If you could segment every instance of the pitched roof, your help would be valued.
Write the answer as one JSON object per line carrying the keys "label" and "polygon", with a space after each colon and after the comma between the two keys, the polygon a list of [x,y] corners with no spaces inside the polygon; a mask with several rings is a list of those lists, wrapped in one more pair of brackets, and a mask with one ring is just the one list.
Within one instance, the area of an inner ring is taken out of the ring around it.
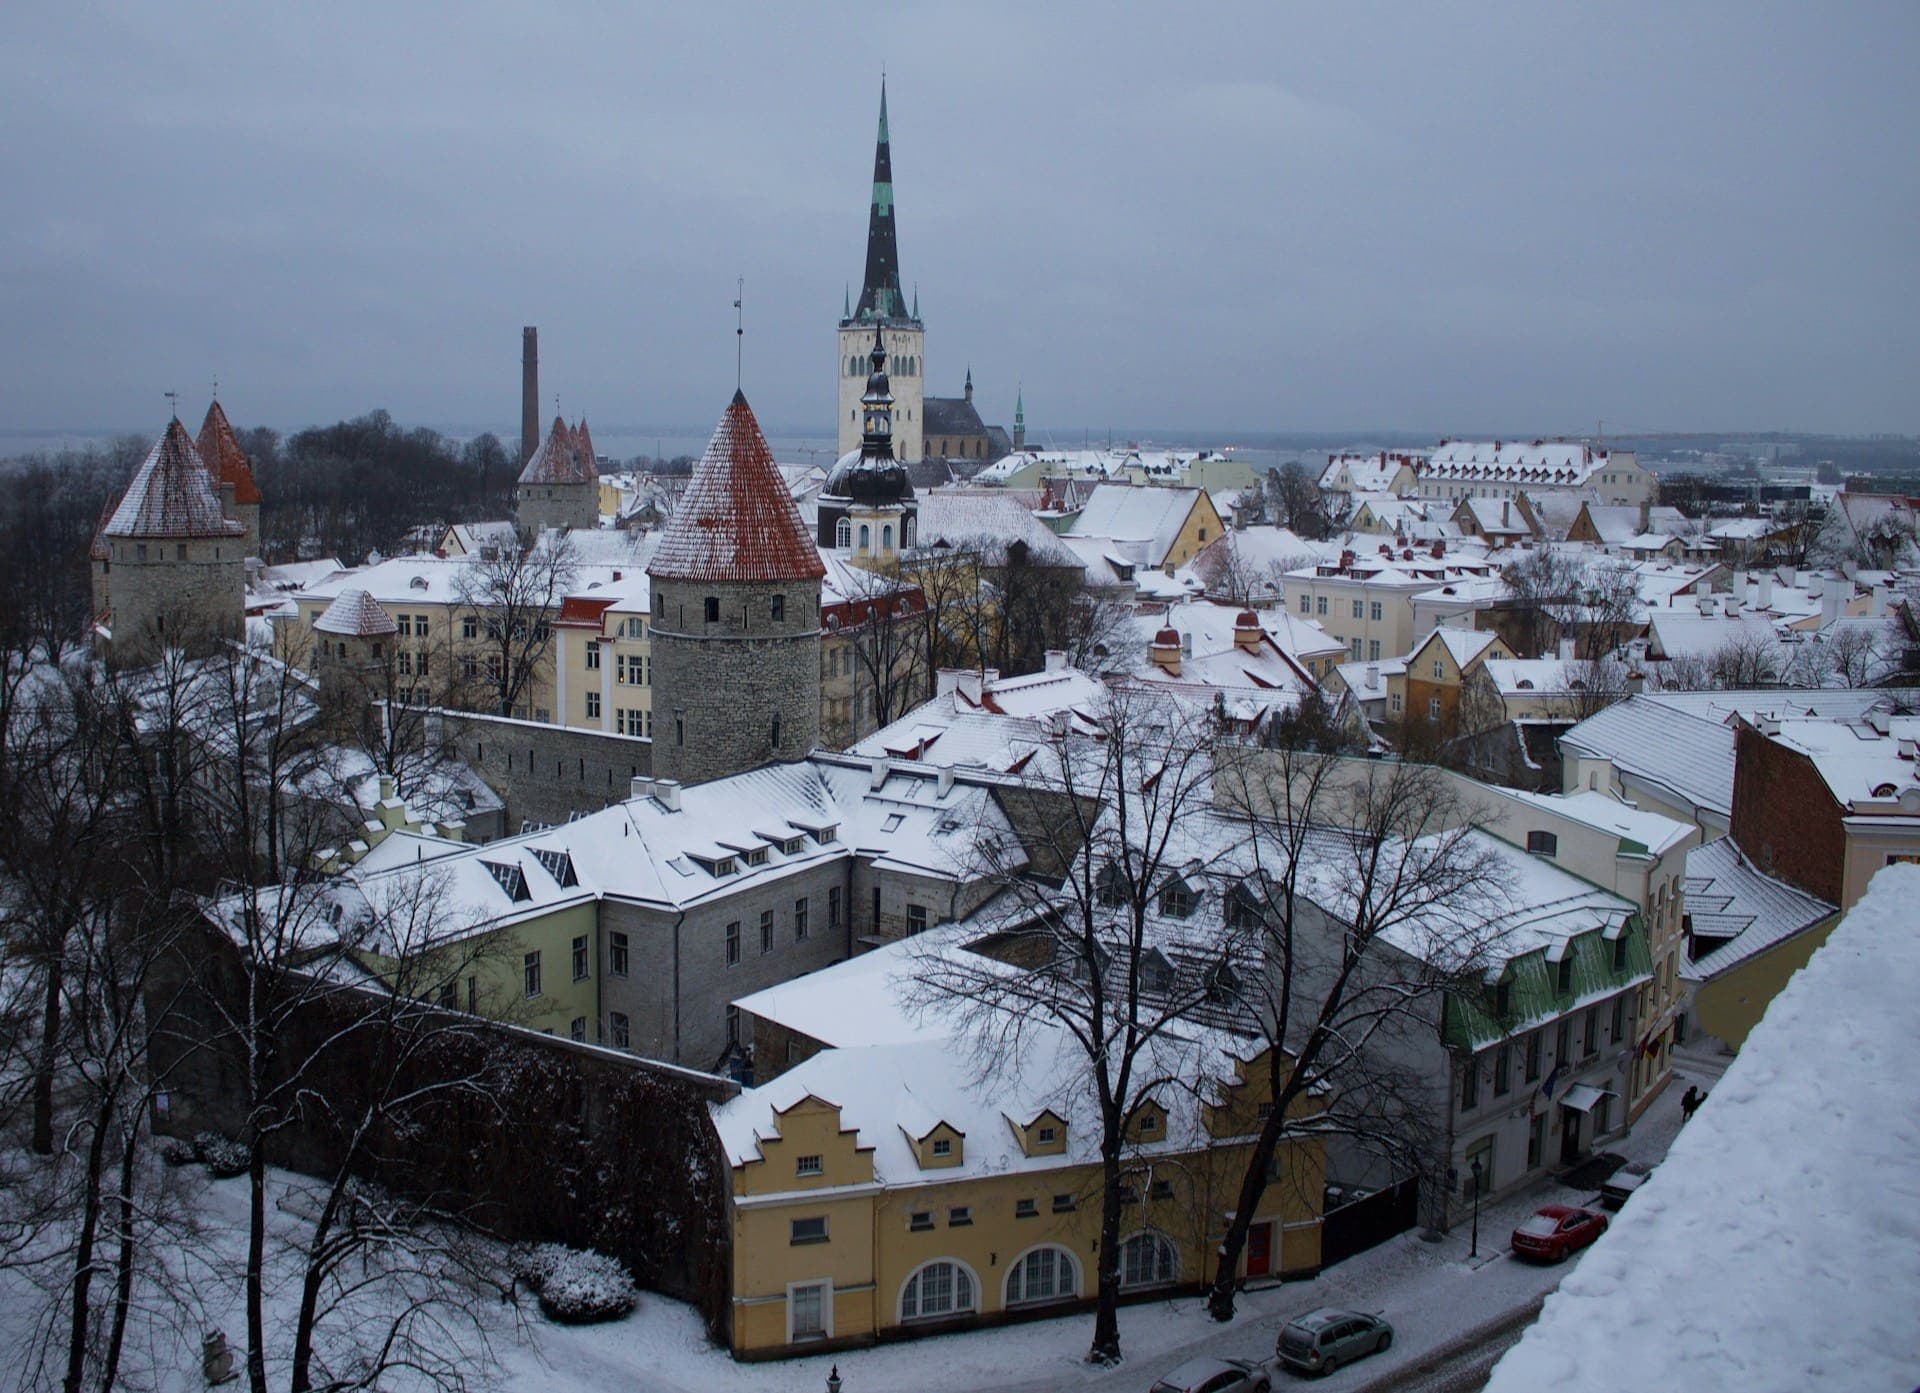
{"label": "pitched roof", "polygon": [[226,518],[209,473],[180,420],[173,419],[134,477],[102,533],[108,537],[211,538],[243,535],[244,525]]}
{"label": "pitched roof", "polygon": [[577,428],[569,428],[561,417],[556,416],[547,437],[530,458],[517,479],[520,484],[571,484],[598,483],[598,473],[584,419]]}
{"label": "pitched roof", "polygon": [[1792,885],[1764,874],[1743,855],[1730,836],[1689,850],[1685,878],[1687,916],[1696,937],[1719,945],[1682,964],[1681,977],[1691,980],[1707,981],[1773,946],[1819,924],[1836,912],[1834,906]]}
{"label": "pitched roof", "polygon": [[987,434],[987,430],[974,404],[966,398],[947,398],[925,397],[922,404],[923,434],[927,436],[975,436]]}
{"label": "pitched roof", "polygon": [[769,447],[742,392],[736,391],[666,528],[646,573],[655,578],[686,580],[755,581],[818,579],[826,573],[820,555],[775,465]]}
{"label": "pitched roof", "polygon": [[356,587],[342,591],[314,623],[316,631],[345,636],[372,637],[393,634],[398,630],[394,619],[365,589]]}
{"label": "pitched roof", "polygon": [[1642,694],[1608,707],[1571,728],[1559,738],[1563,749],[1605,758],[1624,773],[1669,790],[1679,800],[1726,817],[1731,813],[1734,772],[1734,736],[1723,724]]}
{"label": "pitched roof", "polygon": [[1069,529],[1070,536],[1107,539],[1124,549],[1135,564],[1161,565],[1202,494],[1201,489],[1108,483],[1097,487]]}
{"label": "pitched roof", "polygon": [[223,408],[216,398],[210,404],[195,446],[217,487],[227,483],[235,487],[234,502],[238,505],[257,505],[263,501],[244,451],[240,446]]}

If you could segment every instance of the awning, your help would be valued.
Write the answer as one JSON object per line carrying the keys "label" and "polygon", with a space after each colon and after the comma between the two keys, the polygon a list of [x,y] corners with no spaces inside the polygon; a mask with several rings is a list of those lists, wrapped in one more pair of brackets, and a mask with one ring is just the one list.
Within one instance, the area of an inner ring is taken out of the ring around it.
{"label": "awning", "polygon": [[1613,1091],[1582,1084],[1577,1084],[1568,1088],[1561,1100],[1562,1105],[1582,1113],[1588,1112],[1604,1098],[1618,1096]]}

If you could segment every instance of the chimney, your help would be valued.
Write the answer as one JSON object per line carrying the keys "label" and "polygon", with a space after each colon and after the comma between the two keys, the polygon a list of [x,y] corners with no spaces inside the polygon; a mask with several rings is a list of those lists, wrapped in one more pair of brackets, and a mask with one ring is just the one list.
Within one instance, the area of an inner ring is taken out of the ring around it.
{"label": "chimney", "polygon": [[677,812],[681,810],[681,798],[682,786],[678,781],[670,778],[660,778],[653,782],[653,796],[668,812]]}
{"label": "chimney", "polygon": [[1061,672],[1067,670],[1069,654],[1064,650],[1047,650],[1045,654],[1045,672]]}
{"label": "chimney", "polygon": [[950,793],[955,781],[955,773],[952,765],[943,765],[938,769],[937,780],[937,797],[944,798]]}
{"label": "chimney", "polygon": [[1740,595],[1736,593],[1728,593],[1724,598],[1724,612],[1729,617],[1735,617],[1740,614],[1742,607],[1742,601]]}
{"label": "chimney", "polygon": [[1869,612],[1870,616],[1876,618],[1883,617],[1887,614],[1891,596],[1891,589],[1889,585],[1882,583],[1874,586],[1871,592],[1872,598],[1871,607]]}
{"label": "chimney", "polygon": [[1650,530],[1650,515],[1651,503],[1649,498],[1642,498],[1639,507],[1639,532],[1644,534]]}
{"label": "chimney", "polygon": [[1824,629],[1832,626],[1841,615],[1843,598],[1842,591],[1843,582],[1836,577],[1829,580],[1821,599],[1821,627]]}
{"label": "chimney", "polygon": [[1563,637],[1559,640],[1558,649],[1558,655],[1561,662],[1573,662],[1576,657],[1576,640],[1571,637]]}
{"label": "chimney", "polygon": [[1502,506],[1501,524],[1503,529],[1511,528],[1511,502],[1503,499]]}
{"label": "chimney", "polygon": [[1183,657],[1192,657],[1192,635],[1191,631],[1180,633],[1180,650]]}
{"label": "chimney", "polygon": [[1628,695],[1637,695],[1643,693],[1645,689],[1645,672],[1637,665],[1626,674],[1625,685]]}
{"label": "chimney", "polygon": [[537,336],[537,326],[525,326],[523,331],[522,421],[520,463],[523,467],[537,449],[540,441],[540,425]]}
{"label": "chimney", "polygon": [[1179,676],[1181,665],[1181,642],[1179,633],[1169,626],[1158,630],[1148,648],[1148,659],[1157,667],[1175,677]]}
{"label": "chimney", "polygon": [[630,799],[637,800],[651,796],[654,781],[649,777],[641,776],[634,776],[630,783]]}
{"label": "chimney", "polygon": [[955,674],[957,695],[974,706],[980,706],[983,686],[983,673],[978,670],[961,670]]}
{"label": "chimney", "polygon": [[883,755],[870,758],[870,791],[878,791],[883,787],[889,777],[890,769],[890,764],[888,759]]}
{"label": "chimney", "polygon": [[1380,668],[1378,664],[1369,664],[1366,670],[1366,684],[1369,691],[1376,689],[1380,686]]}
{"label": "chimney", "polygon": [[1247,651],[1254,651],[1261,647],[1264,635],[1257,616],[1252,610],[1243,610],[1236,616],[1233,633],[1233,642],[1237,648]]}
{"label": "chimney", "polygon": [[1755,577],[1752,598],[1753,607],[1760,610],[1769,610],[1771,606],[1771,595],[1773,576],[1771,571],[1762,571]]}
{"label": "chimney", "polygon": [[1701,593],[1696,596],[1698,612],[1703,616],[1711,616],[1714,610],[1714,596],[1709,593]]}
{"label": "chimney", "polygon": [[941,698],[949,697],[957,691],[960,675],[959,670],[943,668],[938,671],[936,697]]}
{"label": "chimney", "polygon": [[1746,571],[1736,571],[1733,576],[1731,589],[1733,594],[1744,603],[1749,601],[1752,583],[1752,577]]}

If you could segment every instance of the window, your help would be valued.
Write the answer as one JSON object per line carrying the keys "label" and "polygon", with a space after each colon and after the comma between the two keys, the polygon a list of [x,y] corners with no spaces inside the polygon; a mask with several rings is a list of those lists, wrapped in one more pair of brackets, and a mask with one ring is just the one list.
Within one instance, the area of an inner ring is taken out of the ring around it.
{"label": "window", "polygon": [[785,594],[776,594],[771,597],[770,606],[770,617],[773,622],[783,622],[785,618]]}
{"label": "window", "polygon": [[573,981],[585,980],[590,974],[589,961],[589,941],[586,935],[573,937],[571,944],[571,962]]}
{"label": "window", "polygon": [[1557,835],[1550,832],[1534,830],[1527,833],[1527,849],[1529,853],[1553,856],[1557,854]]}
{"label": "window", "polygon": [[825,1282],[814,1282],[792,1286],[789,1290],[789,1309],[790,1341],[799,1341],[825,1338],[829,1333],[826,1321],[826,1306],[829,1284]]}
{"label": "window", "polygon": [[623,1012],[614,1011],[609,1013],[609,1042],[614,1048],[625,1049],[630,1046],[631,1035],[629,1016]]}
{"label": "window", "polygon": [[766,910],[761,913],[759,923],[759,930],[760,952],[765,955],[773,950],[773,937],[774,915],[772,910]]}
{"label": "window", "polygon": [[931,1154],[936,1157],[947,1157],[951,1155],[952,1149],[951,1139],[945,1138],[934,1139],[931,1145]]}
{"label": "window", "polygon": [[1445,668],[1442,660],[1436,659],[1432,664],[1432,676],[1435,681],[1440,681],[1445,679]]}
{"label": "window", "polygon": [[1503,1020],[1511,1014],[1512,983],[1510,979],[1504,978],[1496,984],[1494,998],[1494,1013]]}
{"label": "window", "polygon": [[601,644],[595,640],[589,640],[585,645],[585,665],[588,670],[598,670],[601,666]]}
{"label": "window", "polygon": [[1194,897],[1192,892],[1184,883],[1176,882],[1165,889],[1162,894],[1160,905],[1163,914],[1178,918],[1188,918],[1194,911]]}
{"label": "window", "polygon": [[1015,1214],[1015,1219],[1037,1217],[1038,1211],[1037,1201],[1031,1198],[1016,1199]]}
{"label": "window", "polygon": [[1066,1213],[1075,1211],[1077,1207],[1075,1196],[1070,1193],[1053,1194],[1051,1204],[1052,1213]]}
{"label": "window", "polygon": [[477,1013],[477,976],[469,976],[467,980],[467,1012],[472,1013]]}
{"label": "window", "polygon": [[1549,1114],[1543,1113],[1532,1119],[1528,1132],[1527,1166],[1529,1170],[1535,1169],[1541,1164],[1544,1148]]}
{"label": "window", "polygon": [[1304,594],[1299,597],[1299,609],[1302,614],[1308,614],[1311,612],[1312,602],[1310,596]]}
{"label": "window", "polygon": [[796,1161],[796,1176],[818,1176],[822,1174],[823,1168],[822,1156],[818,1154],[797,1156]]}
{"label": "window", "polygon": [[909,1277],[902,1290],[900,1308],[902,1320],[931,1319],[969,1312],[975,1309],[975,1283],[968,1269],[956,1262],[942,1260],[926,1264]]}
{"label": "window", "polygon": [[1626,997],[1622,995],[1615,998],[1612,1006],[1610,1026],[1610,1042],[1617,1044],[1622,1040],[1625,1034],[1625,1017]]}
{"label": "window", "polygon": [[805,941],[809,935],[809,905],[807,897],[801,897],[795,900],[794,915],[794,934],[796,941]]}
{"label": "window", "polygon": [[1316,598],[1316,612],[1318,616],[1325,617],[1328,613],[1328,598],[1324,595]]}
{"label": "window", "polygon": [[1613,948],[1613,971],[1618,972],[1626,971],[1628,959],[1628,948],[1626,932],[1622,932],[1614,941]]}
{"label": "window", "polygon": [[584,1016],[574,1017],[570,1023],[570,1038],[576,1042],[584,1042],[586,1037],[586,1020]]}
{"label": "window", "polygon": [[1505,1096],[1510,1090],[1510,1048],[1503,1044],[1497,1050],[1494,1056],[1494,1063],[1492,1092],[1495,1097]]}
{"label": "window", "polygon": [[1565,951],[1556,967],[1556,989],[1559,994],[1569,994],[1572,990],[1572,971],[1573,967],[1572,946],[1564,945]]}
{"label": "window", "polygon": [[1390,699],[1390,707],[1393,712],[1397,713],[1401,711],[1403,702],[1402,694],[1396,691],[1391,694]]}
{"label": "window", "polygon": [[725,964],[729,967],[738,965],[740,961],[740,925],[738,921],[727,923],[725,931]]}
{"label": "window", "polygon": [[1383,620],[1383,603],[1379,601],[1374,601],[1370,603],[1370,619],[1374,621],[1379,621]]}
{"label": "window", "polygon": [[[429,636],[429,615],[415,615],[415,635],[424,639]],[[421,670],[425,671],[424,665]]]}
{"label": "window", "polygon": [[906,907],[906,917],[907,931],[909,935],[923,933],[927,927],[927,910],[925,906],[909,903]]}
{"label": "window", "polygon": [[528,998],[538,997],[542,992],[541,953],[536,950],[525,954],[523,959],[524,995]]}
{"label": "window", "polygon": [[826,1216],[796,1218],[790,1221],[790,1246],[796,1246],[827,1242],[829,1239]]}
{"label": "window", "polygon": [[771,718],[770,729],[770,747],[777,749],[781,743],[781,717],[777,713]]}
{"label": "window", "polygon": [[870,526],[862,524],[859,530],[859,550],[864,552],[870,549]]}
{"label": "window", "polygon": [[719,611],[719,598],[711,596],[704,598],[703,605],[705,622],[710,623],[718,622],[720,616]]}
{"label": "window", "polygon": [[1477,1107],[1479,1099],[1479,1065],[1477,1056],[1468,1059],[1462,1073],[1460,1109],[1463,1113]]}
{"label": "window", "polygon": [[838,548],[845,549],[851,547],[851,525],[849,520],[843,516],[836,524],[835,537],[835,544]]}
{"label": "window", "polygon": [[914,1211],[909,1213],[909,1231],[930,1231],[935,1227],[931,1211]]}
{"label": "window", "polygon": [[1571,1020],[1563,1018],[1558,1024],[1556,1030],[1556,1065],[1571,1058]]}
{"label": "window", "polygon": [[454,981],[450,980],[439,986],[436,996],[437,1005],[443,1009],[452,1010],[457,1009],[457,985]]}
{"label": "window", "polygon": [[1123,1242],[1121,1254],[1121,1282],[1123,1290],[1169,1284],[1176,1280],[1178,1268],[1177,1257],[1172,1244],[1162,1235],[1144,1230]]}
{"label": "window", "polygon": [[1349,641],[1350,658],[1354,661],[1361,660],[1364,649],[1363,639],[1356,637]]}
{"label": "window", "polygon": [[1381,656],[1381,640],[1374,639],[1368,641],[1368,657],[1369,661],[1378,661]]}
{"label": "window", "polygon": [[465,616],[462,620],[462,638],[466,640],[475,640],[478,636],[478,622],[476,616]]}
{"label": "window", "polygon": [[970,1206],[951,1206],[948,1211],[948,1227],[955,1227],[970,1226],[973,1222],[971,1217]]}
{"label": "window", "polygon": [[1158,1132],[1158,1116],[1154,1112],[1148,1111],[1141,1115],[1138,1125],[1138,1132],[1144,1136]]}
{"label": "window", "polygon": [[1542,1032],[1536,1031],[1529,1034],[1524,1049],[1524,1073],[1526,1081],[1530,1083],[1538,1080],[1541,1074]]}
{"label": "window", "polygon": [[730,1005],[725,1010],[725,1030],[727,1042],[731,1046],[737,1046],[740,1038],[740,1019],[738,1006]]}
{"label": "window", "polygon": [[1590,1057],[1598,1052],[1600,1045],[1599,1035],[1600,1015],[1598,1006],[1592,1006],[1586,1011],[1583,1026],[1583,1055]]}
{"label": "window", "polygon": [[1428,709],[1428,717],[1430,721],[1438,721],[1441,717],[1442,702],[1438,696],[1429,698]]}
{"label": "window", "polygon": [[830,929],[839,928],[841,921],[841,887],[829,887],[828,896],[828,925]]}
{"label": "window", "polygon": [[1013,1305],[1073,1298],[1077,1290],[1076,1271],[1072,1255],[1062,1248],[1048,1246],[1032,1250],[1011,1266],[1007,1280],[1007,1305]]}

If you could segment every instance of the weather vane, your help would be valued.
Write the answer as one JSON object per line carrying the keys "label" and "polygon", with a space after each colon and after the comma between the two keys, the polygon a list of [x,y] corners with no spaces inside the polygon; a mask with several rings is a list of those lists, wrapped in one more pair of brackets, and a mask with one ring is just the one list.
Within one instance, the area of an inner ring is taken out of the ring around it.
{"label": "weather vane", "polygon": [[168,390],[164,394],[170,404],[170,408],[174,419],[178,420],[177,407],[177,391]]}
{"label": "weather vane", "polygon": [[743,317],[744,277],[737,277],[736,298],[732,305],[736,310],[736,390],[741,390],[743,383],[743,342],[744,336]]}

